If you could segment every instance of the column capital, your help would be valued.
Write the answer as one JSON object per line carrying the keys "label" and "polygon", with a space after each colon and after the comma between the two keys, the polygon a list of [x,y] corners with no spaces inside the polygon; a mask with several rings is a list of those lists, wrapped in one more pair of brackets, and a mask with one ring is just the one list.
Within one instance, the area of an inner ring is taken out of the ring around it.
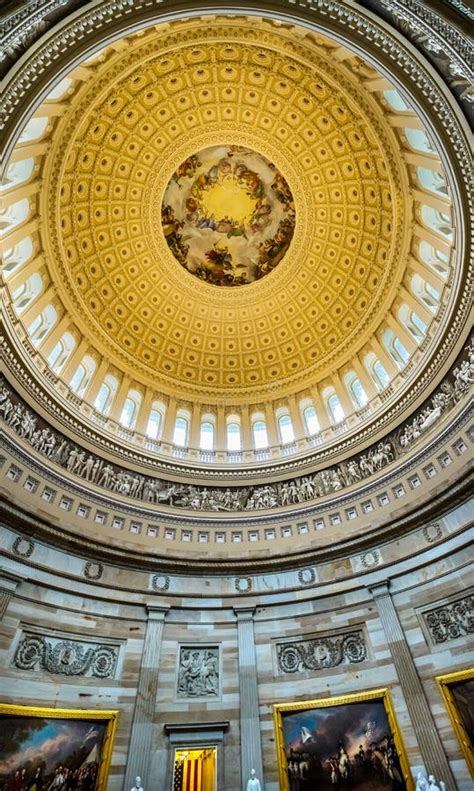
{"label": "column capital", "polygon": [[390,580],[386,580],[375,584],[367,588],[370,593],[374,599],[379,598],[383,596],[390,596]]}
{"label": "column capital", "polygon": [[161,605],[147,604],[146,608],[148,619],[149,620],[163,621],[166,615],[170,608],[170,605]]}
{"label": "column capital", "polygon": [[20,583],[25,581],[29,578],[16,572],[10,570],[0,566],[0,589],[9,592],[13,594]]}
{"label": "column capital", "polygon": [[253,618],[256,610],[255,606],[234,606],[233,608],[235,613],[237,617],[237,622],[253,622]]}

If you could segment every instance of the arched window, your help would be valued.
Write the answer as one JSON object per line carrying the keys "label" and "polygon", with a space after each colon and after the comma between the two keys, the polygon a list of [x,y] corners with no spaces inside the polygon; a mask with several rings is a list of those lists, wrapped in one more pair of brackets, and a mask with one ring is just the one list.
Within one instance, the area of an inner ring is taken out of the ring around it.
{"label": "arched window", "polygon": [[46,101],[55,101],[59,99],[64,96],[72,84],[72,78],[66,77],[61,80],[52,90],[46,97]]}
{"label": "arched window", "polygon": [[419,245],[419,253],[421,260],[426,263],[441,276],[446,279],[448,275],[448,269],[449,259],[447,255],[426,242],[427,241],[421,241]]}
{"label": "arched window", "polygon": [[412,292],[416,298],[433,312],[435,312],[438,306],[440,299],[440,292],[436,289],[419,275],[415,273],[410,282],[410,287]]}
{"label": "arched window", "polygon": [[226,431],[227,447],[228,451],[241,451],[241,435],[240,420],[238,416],[230,415],[227,419]]}
{"label": "arched window", "polygon": [[420,341],[424,336],[426,332],[426,325],[418,315],[417,313],[413,311],[406,304],[401,306],[398,313],[401,322],[410,332],[415,339],[415,340]]}
{"label": "arched window", "polygon": [[364,359],[365,366],[372,380],[378,389],[382,390],[390,384],[390,378],[386,370],[381,362],[372,351]]}
{"label": "arched window", "polygon": [[289,414],[282,414],[277,418],[278,427],[280,438],[282,444],[288,444],[294,442],[295,436],[291,418]]}
{"label": "arched window", "polygon": [[160,402],[154,401],[151,408],[146,430],[146,435],[152,439],[158,439],[160,435],[165,409],[164,405]]}
{"label": "arched window", "polygon": [[385,98],[391,107],[396,110],[402,112],[410,109],[402,97],[397,90],[393,89],[389,90],[384,90],[383,94]]}
{"label": "arched window", "polygon": [[0,210],[0,235],[5,235],[25,221],[29,214],[30,210],[30,204],[28,198],[24,198]]}
{"label": "arched window", "polygon": [[37,347],[57,321],[57,313],[55,309],[52,305],[48,305],[33,321],[28,328],[28,331],[33,344]]}
{"label": "arched window", "polygon": [[303,414],[303,419],[307,435],[311,436],[312,435],[317,434],[320,430],[320,426],[317,415],[315,407],[310,405],[304,409]]}
{"label": "arched window", "polygon": [[96,364],[92,357],[86,355],[78,366],[70,382],[70,387],[77,395],[81,396],[84,392],[89,382],[96,367]]}
{"label": "arched window", "polygon": [[3,258],[4,262],[3,271],[6,279],[8,279],[9,275],[18,267],[29,261],[33,254],[33,240],[28,236],[12,247],[5,250]]}
{"label": "arched window", "polygon": [[368,401],[367,395],[359,379],[356,375],[354,371],[347,373],[344,378],[347,389],[352,400],[357,408],[364,406]]}
{"label": "arched window", "polygon": [[253,444],[255,449],[258,450],[265,449],[269,447],[268,436],[265,421],[261,418],[259,419],[255,419],[252,423],[252,430]]}
{"label": "arched window", "polygon": [[28,143],[39,140],[45,133],[48,123],[48,117],[36,117],[38,118],[33,118],[28,121],[20,135],[18,141],[21,144]]}
{"label": "arched window", "polygon": [[405,366],[409,359],[409,354],[408,352],[398,337],[394,334],[392,330],[388,330],[383,337],[383,344],[396,364],[401,368]]}
{"label": "arched window", "polygon": [[417,177],[421,186],[428,191],[445,197],[448,195],[448,191],[446,183],[441,173],[437,172],[437,171],[422,167],[417,167]]}
{"label": "arched window", "polygon": [[29,180],[34,170],[34,158],[28,158],[17,162],[11,163],[8,167],[0,189],[3,191],[12,187],[13,186],[21,184]]}
{"label": "arched window", "polygon": [[213,423],[209,420],[203,419],[200,425],[200,435],[199,446],[201,450],[213,451],[215,446],[215,428]]}
{"label": "arched window", "polygon": [[75,341],[73,336],[67,331],[56,344],[47,359],[49,365],[55,373],[59,373],[64,364],[72,352],[75,346]]}
{"label": "arched window", "polygon": [[374,378],[376,384],[380,386],[382,390],[390,384],[390,378],[383,365],[380,360],[376,360],[373,366]]}
{"label": "arched window", "polygon": [[424,131],[418,129],[406,128],[404,130],[406,138],[410,146],[415,150],[420,152],[433,153],[434,149],[428,137]]}
{"label": "arched window", "polygon": [[433,230],[449,240],[451,240],[453,235],[452,225],[450,216],[446,213],[438,210],[430,206],[422,205],[421,212],[422,221],[428,229]]}
{"label": "arched window", "polygon": [[184,410],[179,410],[176,417],[173,435],[173,444],[182,447],[186,447],[188,442],[189,424],[189,414]]}
{"label": "arched window", "polygon": [[112,374],[107,374],[104,379],[104,381],[101,385],[94,403],[95,409],[104,414],[108,413],[113,402],[118,386],[118,381]]}
{"label": "arched window", "polygon": [[334,393],[327,398],[327,403],[329,414],[333,423],[338,423],[344,420],[344,411],[337,395]]}
{"label": "arched window", "polygon": [[120,418],[120,423],[126,428],[133,428],[137,418],[142,398],[141,394],[136,390],[133,389],[129,390],[123,406]]}
{"label": "arched window", "polygon": [[32,275],[14,291],[12,295],[13,305],[16,311],[20,314],[43,290],[43,280],[39,273],[32,274]]}

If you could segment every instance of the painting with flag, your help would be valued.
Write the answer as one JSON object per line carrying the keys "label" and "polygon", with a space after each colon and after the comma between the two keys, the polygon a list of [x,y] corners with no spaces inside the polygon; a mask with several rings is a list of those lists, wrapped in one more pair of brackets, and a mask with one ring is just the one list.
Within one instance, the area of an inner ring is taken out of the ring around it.
{"label": "painting with flag", "polygon": [[274,705],[274,712],[280,775],[280,791],[335,791],[340,788],[355,791],[409,791],[414,787],[395,719],[389,692],[383,689],[342,697]]}
{"label": "painting with flag", "polygon": [[51,791],[67,789],[74,791],[105,791],[113,741],[117,711],[68,710],[13,706],[0,704],[0,726],[3,736],[0,745],[0,787],[10,788],[27,788],[33,791]]}

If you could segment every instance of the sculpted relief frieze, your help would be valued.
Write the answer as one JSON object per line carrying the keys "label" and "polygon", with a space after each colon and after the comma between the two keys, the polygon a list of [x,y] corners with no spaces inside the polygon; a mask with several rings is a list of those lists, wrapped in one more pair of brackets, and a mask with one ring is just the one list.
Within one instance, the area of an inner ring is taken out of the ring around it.
{"label": "sculpted relief frieze", "polygon": [[340,665],[359,663],[367,659],[367,649],[363,633],[361,630],[332,636],[319,637],[307,640],[287,642],[278,644],[276,650],[278,672],[282,674],[293,674],[301,672],[314,671],[336,667]]}
{"label": "sculpted relief frieze", "polygon": [[116,674],[119,651],[119,647],[37,634],[25,632],[22,635],[13,659],[13,665],[20,670],[40,671],[69,676],[79,676],[103,679],[114,678]]}
{"label": "sculpted relief frieze", "polygon": [[219,684],[220,672],[218,647],[186,646],[180,646],[177,682],[177,698],[216,698],[219,694]]}
{"label": "sculpted relief frieze", "polygon": [[251,511],[281,507],[309,502],[369,478],[390,463],[402,457],[422,435],[467,394],[474,381],[474,343],[469,343],[451,371],[434,393],[403,426],[364,452],[342,463],[309,475],[278,483],[256,486],[217,488],[167,481],[142,475],[110,463],[96,455],[85,451],[48,426],[27,408],[6,384],[0,386],[0,415],[11,430],[47,459],[85,481],[112,492],[147,503],[183,508],[193,511],[222,512]]}

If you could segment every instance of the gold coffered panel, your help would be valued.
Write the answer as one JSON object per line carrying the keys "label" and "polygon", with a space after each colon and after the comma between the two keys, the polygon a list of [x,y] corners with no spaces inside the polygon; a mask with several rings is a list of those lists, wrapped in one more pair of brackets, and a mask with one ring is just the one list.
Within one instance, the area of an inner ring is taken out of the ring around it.
{"label": "gold coffered panel", "polygon": [[[329,373],[361,347],[383,318],[401,280],[407,248],[408,193],[402,188],[405,177],[393,134],[374,98],[361,88],[357,75],[331,58],[331,45],[323,40],[254,20],[206,20],[161,27],[132,40],[122,53],[115,54],[78,93],[56,131],[45,171],[48,187],[42,207],[42,236],[50,269],[66,307],[92,345],[118,367],[166,394],[178,393],[191,399],[255,401],[277,385],[282,392],[295,392]],[[289,185],[295,204],[296,230],[286,255],[270,275],[242,288],[222,289],[194,278],[178,264],[164,239],[161,214],[163,195],[174,172],[186,158],[203,149],[221,145],[250,147],[275,165]]]}

